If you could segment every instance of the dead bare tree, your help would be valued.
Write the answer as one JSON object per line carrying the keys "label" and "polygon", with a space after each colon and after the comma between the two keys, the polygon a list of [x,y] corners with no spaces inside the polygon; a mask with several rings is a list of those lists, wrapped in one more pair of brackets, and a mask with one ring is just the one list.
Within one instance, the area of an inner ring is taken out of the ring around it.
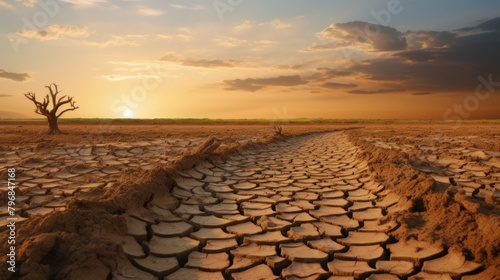
{"label": "dead bare tree", "polygon": [[280,137],[282,137],[283,136],[282,131],[282,126],[273,126],[275,132],[275,136]]}
{"label": "dead bare tree", "polygon": [[[73,97],[70,97],[65,95],[59,98],[56,97],[61,91],[58,90],[58,86],[54,83],[53,83],[48,86],[44,86],[49,90],[50,94],[51,95],[47,94],[42,102],[36,100],[35,93],[31,92],[26,93],[25,96],[35,104],[36,108],[35,113],[46,116],[49,124],[49,134],[57,134],[62,133],[58,126],[58,118],[66,112],[75,110],[79,108],[79,107],[75,105],[75,101],[73,101]],[[57,113],[61,106],[66,105],[64,104],[69,104],[71,107]],[[53,107],[50,110],[48,107],[51,102]]]}

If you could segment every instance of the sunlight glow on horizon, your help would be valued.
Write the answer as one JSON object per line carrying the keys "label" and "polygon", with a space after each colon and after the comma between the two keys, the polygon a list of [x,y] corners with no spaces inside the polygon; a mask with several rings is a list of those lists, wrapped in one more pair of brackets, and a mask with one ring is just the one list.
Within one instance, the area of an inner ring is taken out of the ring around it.
{"label": "sunlight glow on horizon", "polygon": [[388,0],[354,2],[346,0],[305,2],[300,0],[244,1],[221,14],[210,3],[194,0],[190,3],[165,1],[127,1],[90,0],[86,1],[63,1],[53,16],[47,15],[47,21],[40,22],[41,13],[48,13],[39,5],[24,5],[19,1],[0,7],[0,15],[5,23],[0,26],[0,51],[3,55],[0,64],[0,102],[10,105],[0,109],[0,118],[36,118],[31,104],[22,94],[32,91],[42,98],[47,92],[45,86],[55,82],[68,95],[74,97],[80,107],[67,117],[104,118],[177,118],[271,118],[276,109],[287,107],[290,114],[302,118],[442,118],[446,116],[464,118],[500,118],[500,88],[483,99],[475,98],[475,88],[483,85],[483,97],[491,87],[481,81],[500,81],[498,52],[492,50],[500,49],[500,1],[442,0],[438,6],[430,0],[414,1],[401,1],[398,7],[388,8]]}
{"label": "sunlight glow on horizon", "polygon": [[126,109],[123,113],[123,117],[125,118],[129,118],[129,119],[134,117],[134,112],[132,110],[128,109]]}

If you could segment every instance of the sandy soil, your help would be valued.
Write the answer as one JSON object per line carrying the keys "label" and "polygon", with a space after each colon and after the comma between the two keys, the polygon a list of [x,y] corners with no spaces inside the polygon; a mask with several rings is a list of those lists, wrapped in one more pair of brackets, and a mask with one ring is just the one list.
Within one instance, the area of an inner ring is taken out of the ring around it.
{"label": "sandy soil", "polygon": [[[324,131],[345,130],[351,141],[363,151],[361,159],[367,160],[371,172],[375,174],[377,180],[402,197],[399,210],[390,217],[402,225],[390,235],[400,241],[415,235],[421,240],[441,245],[448,251],[460,251],[469,260],[482,264],[485,268],[480,279],[493,279],[500,270],[500,232],[499,179],[500,127],[497,123],[465,123],[455,129],[446,124],[432,122],[338,123],[260,123],[242,122],[210,123],[206,122],[170,123],[152,121],[137,123],[115,121],[111,123],[82,122],[78,123],[61,123],[60,128],[68,134],[58,136],[46,135],[45,122],[1,122],[0,150],[10,151],[29,146],[34,153],[57,147],[74,147],[113,143],[126,143],[136,141],[152,141],[160,139],[208,139],[204,144],[185,151],[181,158],[150,170],[131,169],[122,172],[114,187],[96,189],[73,197],[65,209],[42,216],[34,216],[17,227],[17,264],[19,269],[16,274],[9,273],[5,268],[7,244],[2,242],[2,249],[0,279],[91,279],[106,278],[109,272],[120,267],[125,259],[121,247],[125,225],[119,214],[140,207],[156,193],[173,187],[172,177],[180,170],[186,170],[205,158],[223,156],[242,148],[282,140],[274,135],[273,125],[282,125],[285,137]],[[7,195],[2,190],[2,206]],[[3,241],[7,238],[4,231],[0,236]]]}
{"label": "sandy soil", "polygon": [[[465,254],[467,259],[485,264],[487,268],[477,279],[496,279],[500,270],[500,195],[499,191],[500,185],[500,153],[500,126],[495,123],[491,124],[469,124],[454,128],[436,124],[427,126],[402,124],[383,126],[376,125],[357,130],[349,131],[351,138],[365,152],[363,158],[367,159],[370,167],[377,175],[377,179],[390,187],[392,191],[406,198],[407,202],[393,218],[402,224],[393,234],[399,238],[406,238],[417,235],[419,239],[442,245],[449,250],[457,250]],[[469,182],[476,182],[475,189],[464,187]],[[469,166],[472,171],[468,174]]]}

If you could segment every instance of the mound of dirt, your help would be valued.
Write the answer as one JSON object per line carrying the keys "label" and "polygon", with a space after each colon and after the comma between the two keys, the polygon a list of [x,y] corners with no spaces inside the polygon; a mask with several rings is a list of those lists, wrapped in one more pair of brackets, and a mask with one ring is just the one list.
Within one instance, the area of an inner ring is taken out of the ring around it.
{"label": "mound of dirt", "polygon": [[[481,263],[487,268],[478,279],[497,279],[500,268],[500,211],[498,204],[492,203],[487,200],[472,199],[459,192],[453,190],[418,170],[413,169],[411,161],[423,155],[421,150],[414,149],[409,152],[396,149],[388,149],[374,145],[372,139],[374,132],[367,130],[349,131],[350,139],[363,151],[362,158],[367,160],[371,170],[376,176],[376,180],[388,186],[391,191],[401,196],[407,203],[398,211],[392,214],[392,218],[398,221],[401,225],[397,230],[391,233],[396,239],[412,238],[438,244],[450,251],[460,250],[469,260]],[[376,133],[377,141],[391,142],[390,138],[395,134],[386,132]],[[403,139],[415,139],[417,132],[398,130],[398,135],[404,135]],[[445,149],[442,142],[428,143],[441,149]],[[482,147],[493,148],[491,144],[481,144]],[[400,145],[409,144],[403,141],[396,142]],[[420,142],[416,145],[429,144]]]}

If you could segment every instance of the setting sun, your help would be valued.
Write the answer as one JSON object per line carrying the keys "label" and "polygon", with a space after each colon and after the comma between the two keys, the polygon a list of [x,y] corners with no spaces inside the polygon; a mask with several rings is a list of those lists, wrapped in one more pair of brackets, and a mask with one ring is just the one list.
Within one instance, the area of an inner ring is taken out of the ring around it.
{"label": "setting sun", "polygon": [[133,118],[134,114],[134,112],[132,110],[128,109],[126,109],[123,113],[123,117],[126,118]]}

